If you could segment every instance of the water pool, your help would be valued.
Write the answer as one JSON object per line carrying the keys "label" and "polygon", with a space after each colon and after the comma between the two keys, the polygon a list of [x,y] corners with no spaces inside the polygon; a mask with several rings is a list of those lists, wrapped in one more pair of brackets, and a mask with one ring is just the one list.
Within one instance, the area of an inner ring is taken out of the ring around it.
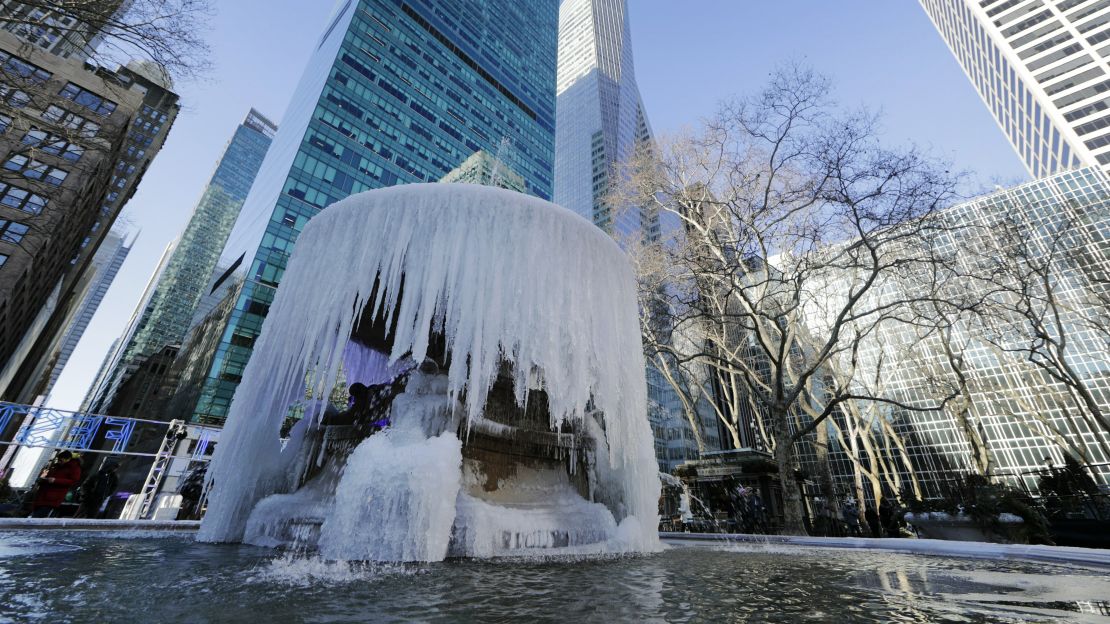
{"label": "water pool", "polygon": [[716,544],[671,547],[655,555],[577,560],[464,560],[424,565],[354,565],[299,558],[249,546],[194,543],[189,536],[15,531],[0,533],[0,622],[392,622],[396,621],[569,622],[827,622],[1110,622],[1110,575],[1108,571],[1039,563],[962,559],[864,551],[840,551],[776,545]]}

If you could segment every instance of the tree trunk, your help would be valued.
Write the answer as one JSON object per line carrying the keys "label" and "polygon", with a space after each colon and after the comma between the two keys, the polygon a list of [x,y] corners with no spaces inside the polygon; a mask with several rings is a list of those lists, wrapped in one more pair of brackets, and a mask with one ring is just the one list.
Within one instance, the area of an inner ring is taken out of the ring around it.
{"label": "tree trunk", "polygon": [[776,440],[774,455],[778,469],[783,499],[783,525],[780,534],[803,536],[808,535],[804,523],[805,516],[802,498],[802,492],[794,473],[795,460],[793,443],[789,430],[787,409],[773,411],[772,416]]}
{"label": "tree trunk", "polygon": [[822,493],[831,512],[839,517],[840,508],[830,461],[829,439],[827,423],[822,423],[816,430],[816,450],[818,477]]}

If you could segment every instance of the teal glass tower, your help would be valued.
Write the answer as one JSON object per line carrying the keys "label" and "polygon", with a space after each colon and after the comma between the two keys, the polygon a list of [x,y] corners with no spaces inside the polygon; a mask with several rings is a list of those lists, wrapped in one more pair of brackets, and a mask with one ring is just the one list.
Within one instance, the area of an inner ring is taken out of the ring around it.
{"label": "teal glass tower", "polygon": [[91,388],[85,402],[91,411],[104,413],[110,410],[120,388],[148,357],[158,353],[167,345],[180,345],[185,337],[195,309],[205,293],[225,243],[278,128],[258,111],[251,109],[230,140],[185,228],[155,285],[150,297],[143,300],[119,348],[110,355],[108,373]]}
{"label": "teal glass tower", "polygon": [[552,195],[558,14],[558,0],[345,0],[336,11],[316,47],[221,258],[221,265],[230,267],[220,280],[243,279],[243,285],[222,336],[192,416],[194,422],[219,424],[223,422],[297,238],[306,221],[328,205],[357,192],[404,183],[437,181],[479,150],[494,153],[524,180],[527,192],[548,200]]}

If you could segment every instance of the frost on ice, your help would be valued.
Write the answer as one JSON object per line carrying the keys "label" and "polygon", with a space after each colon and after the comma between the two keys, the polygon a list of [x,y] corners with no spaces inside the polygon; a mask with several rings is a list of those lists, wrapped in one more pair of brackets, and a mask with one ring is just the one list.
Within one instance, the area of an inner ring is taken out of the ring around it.
{"label": "frost on ice", "polygon": [[[210,474],[212,488],[200,539],[312,548],[332,559],[438,560],[448,556],[491,556],[553,550],[568,552],[632,551],[656,549],[658,483],[650,429],[646,419],[646,392],[632,271],[617,244],[585,219],[542,200],[501,189],[459,184],[415,184],[361,193],[331,206],[310,221],[301,234],[235,398]],[[343,405],[334,406],[333,389],[357,382],[379,391],[390,425],[368,437],[343,424]],[[281,442],[283,423],[303,416]]]}

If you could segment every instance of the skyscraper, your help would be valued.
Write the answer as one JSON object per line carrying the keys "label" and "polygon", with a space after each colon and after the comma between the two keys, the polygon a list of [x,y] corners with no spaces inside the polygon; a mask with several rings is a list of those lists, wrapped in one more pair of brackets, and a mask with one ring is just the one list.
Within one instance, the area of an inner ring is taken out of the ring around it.
{"label": "skyscraper", "polygon": [[168,79],[150,64],[136,63],[110,71],[42,51],[0,29],[0,63],[3,75],[0,93],[0,149],[4,152],[0,204],[0,397],[16,403],[34,400],[39,376],[78,302],[89,277],[91,260],[121,210],[133,194],[147,166],[160,149],[177,113],[177,98]]}
{"label": "skyscraper", "polygon": [[93,407],[101,408],[111,404],[106,395],[115,394],[119,387],[141,362],[135,362],[131,368],[118,375],[119,366],[126,348],[132,341],[140,319],[148,307],[160,279],[167,266],[174,248],[174,241],[166,246],[154,271],[148,281],[138,304],[134,310],[123,333],[115,339],[105,356],[90,387],[78,411],[85,412],[93,411]]}
{"label": "skyscraper", "polygon": [[619,238],[638,233],[650,238],[659,235],[658,217],[606,205],[605,199],[615,167],[633,154],[636,145],[651,141],[651,132],[635,79],[629,21],[625,0],[563,0],[559,14],[559,53],[556,118],[555,203],[573,210]]}
{"label": "skyscraper", "polygon": [[[221,258],[229,273],[246,279],[226,327],[194,413],[195,421],[217,423],[223,421],[298,235],[308,219],[333,202],[360,191],[402,183],[437,181],[479,150],[499,154],[511,170],[523,177],[528,192],[546,199],[551,197],[554,131],[558,0],[346,0],[335,13],[316,47]],[[506,138],[512,147],[501,149]]]}
{"label": "skyscraper", "polygon": [[[82,60],[89,57],[103,38],[101,28],[125,10],[132,0],[106,0],[69,5],[69,12],[66,3],[31,3],[18,0],[0,0],[0,29],[9,31],[32,44],[61,57]],[[74,12],[87,19],[82,21]]]}
{"label": "skyscraper", "polygon": [[1032,176],[1037,178],[1081,166],[1098,166],[1110,171],[1110,65],[1106,64],[1110,49],[1110,5],[1100,0],[1065,0],[1054,2],[1038,0],[919,0]]}
{"label": "skyscraper", "polygon": [[[982,315],[949,315],[946,332],[925,330],[928,323],[881,323],[851,355],[853,363],[838,362],[842,370],[854,369],[861,380],[885,397],[917,409],[861,404],[860,409],[877,409],[901,435],[917,475],[928,495],[939,495],[952,470],[970,469],[976,443],[988,449],[994,474],[1036,489],[1038,473],[1048,459],[1060,466],[1065,453],[1080,457],[1103,483],[1110,483],[1110,434],[1090,414],[1096,409],[1110,415],[1110,359],[1107,352],[1110,287],[1110,206],[1110,178],[1095,166],[1066,172],[993,193],[947,209],[934,217],[949,225],[930,242],[940,254],[952,254],[960,277],[946,279],[947,296],[995,306]],[[814,332],[829,331],[829,309],[812,302],[805,309],[807,327]],[[999,259],[1030,281],[1009,282],[1013,277],[988,268],[990,280],[966,277],[984,274],[984,258]],[[1067,376],[1033,362],[1046,362],[1044,339],[1067,345],[1052,352],[1073,374]],[[830,298],[845,296],[856,277],[845,274],[820,287],[820,292]],[[892,279],[866,296],[898,300],[900,290],[921,285]],[[954,399],[938,408],[944,396],[960,387],[959,373],[967,389],[965,409]],[[1042,315],[1039,331],[1019,309]],[[1083,386],[1095,407],[1083,403],[1076,389]],[[1020,289],[1027,293],[1025,302],[1014,294]],[[1039,340],[1037,331],[1049,336]]]}
{"label": "skyscraper", "polygon": [[77,309],[74,318],[68,323],[45,376],[41,381],[42,387],[36,394],[48,396],[58,379],[113,282],[119,270],[131,251],[135,238],[114,232],[110,232],[93,258],[93,275],[87,291]]}
{"label": "skyscraper", "polygon": [[[635,78],[628,11],[625,0],[563,0],[559,14],[559,48],[557,90],[554,201],[592,221],[624,245],[640,236],[650,241],[661,235],[658,214],[647,214],[635,207],[609,205],[606,198],[621,163],[633,155],[636,147],[652,142],[652,135]],[[668,472],[683,461],[698,457],[693,433],[676,394],[659,371],[649,365],[645,374],[659,468]],[[720,445],[712,414],[701,414],[704,431],[714,448]]]}
{"label": "skyscraper", "polygon": [[114,399],[115,391],[144,358],[160,352],[168,345],[180,345],[189,327],[194,311],[208,285],[220,254],[278,127],[253,108],[230,139],[188,223],[178,241],[145,308],[139,316],[119,359],[102,383],[107,385],[91,389],[99,399],[89,404],[92,411],[105,411]]}

